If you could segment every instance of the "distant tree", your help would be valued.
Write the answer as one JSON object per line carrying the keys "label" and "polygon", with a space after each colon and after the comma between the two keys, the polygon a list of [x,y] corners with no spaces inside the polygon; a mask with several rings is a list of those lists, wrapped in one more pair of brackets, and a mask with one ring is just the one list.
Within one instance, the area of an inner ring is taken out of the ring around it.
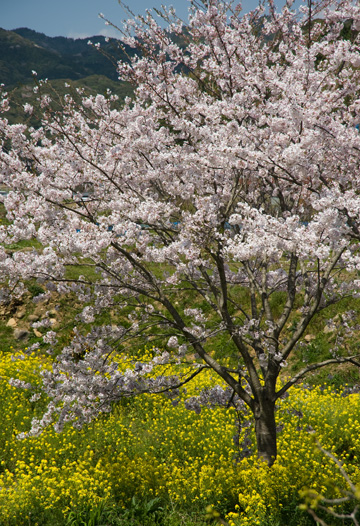
{"label": "distant tree", "polygon": [[[329,306],[358,293],[360,205],[360,135],[357,128],[360,112],[360,61],[359,48],[360,8],[348,0],[311,2],[296,12],[290,0],[279,13],[272,2],[242,16],[240,9],[219,0],[211,0],[201,8],[195,1],[186,32],[176,17],[165,31],[149,16],[129,21],[124,43],[142,48],[128,63],[118,63],[119,77],[133,84],[136,97],[117,108],[116,97],[86,97],[80,103],[66,95],[61,112],[53,110],[49,96],[39,97],[44,114],[42,127],[35,130],[1,121],[2,142],[7,146],[1,155],[1,183],[12,189],[4,201],[10,225],[1,227],[1,243],[37,237],[44,250],[14,253],[11,257],[1,248],[1,274],[13,296],[24,293],[24,281],[34,277],[58,293],[75,292],[84,306],[81,319],[90,324],[102,311],[134,307],[124,327],[96,326],[85,336],[78,330],[72,342],[57,358],[52,372],[44,373],[44,388],[52,400],[41,422],[34,421],[34,434],[54,420],[59,431],[67,420],[80,427],[126,395],[175,389],[210,367],[229,388],[217,388],[192,400],[192,407],[199,411],[199,403],[234,402],[247,406],[253,415],[259,456],[271,466],[277,454],[275,415],[276,401],[311,369],[346,361],[358,363],[344,351],[333,348],[333,358],[306,366],[280,387],[277,383],[281,369],[306,335],[311,321]],[[121,373],[117,363],[124,342],[142,335],[164,343],[151,362],[135,364],[134,370]],[[179,361],[194,366],[190,376],[150,375],[156,364]],[[92,275],[70,280],[67,267],[96,269]],[[229,339],[223,353],[213,354],[213,341],[221,334]],[[352,20],[353,38],[345,40],[340,37],[345,20]],[[73,190],[83,184],[91,184],[92,193],[85,200]],[[49,343],[56,333],[50,330],[44,338]],[[323,23],[311,23],[317,16]]]}

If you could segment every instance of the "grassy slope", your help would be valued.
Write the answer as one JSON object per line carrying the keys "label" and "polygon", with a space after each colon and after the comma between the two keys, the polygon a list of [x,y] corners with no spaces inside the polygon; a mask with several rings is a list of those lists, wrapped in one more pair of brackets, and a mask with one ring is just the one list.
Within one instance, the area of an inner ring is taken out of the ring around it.
{"label": "grassy slope", "polygon": [[[56,100],[57,97],[62,97],[67,93],[74,91],[78,88],[85,88],[85,94],[106,94],[108,89],[119,97],[119,105],[127,97],[132,95],[132,88],[128,83],[120,81],[116,82],[102,75],[92,75],[75,81],[68,79],[57,79],[49,81],[49,86],[43,88],[43,93],[48,93]],[[27,122],[34,126],[40,126],[40,121],[36,115],[30,118],[24,114],[23,106],[27,103],[36,107],[36,100],[38,95],[34,93],[35,83],[25,83],[25,84],[14,87],[8,91],[11,104],[11,109],[5,114],[10,123],[20,123]]]}
{"label": "grassy slope", "polygon": [[[24,302],[14,302],[6,306],[0,307],[0,344],[2,349],[22,349],[25,345],[31,345],[41,341],[40,334],[44,329],[34,330],[31,326],[34,316],[40,319],[44,318],[49,311],[55,327],[59,332],[59,341],[55,352],[59,352],[62,347],[70,343],[74,326],[78,324],[75,316],[82,310],[82,305],[77,300],[75,296],[60,296],[54,293],[51,299],[44,302],[34,303],[33,298],[46,290],[33,282],[30,288],[30,293],[25,297]],[[282,373],[283,378],[294,374],[302,369],[305,365],[332,358],[331,350],[340,334],[342,323],[342,316],[346,311],[353,310],[358,313],[358,324],[360,320],[360,298],[346,298],[341,303],[332,306],[322,312],[311,322],[303,343],[292,355]],[[309,374],[306,381],[313,385],[326,382],[337,388],[346,383],[351,385],[359,383],[359,369],[347,364],[340,366],[329,366]],[[97,318],[96,324],[126,324],[131,308],[119,309],[115,307]],[[230,356],[234,350],[232,343],[226,334],[221,334],[213,340],[213,353],[219,358],[223,356]],[[207,304],[197,298],[195,294],[188,291],[179,294],[178,300],[183,304],[184,308],[191,306],[203,308],[205,313],[209,309]],[[84,267],[68,269],[69,277],[75,278],[81,274],[93,279],[97,279],[92,268]],[[358,337],[345,338],[343,344],[345,349],[356,353],[359,345]],[[25,250],[32,246],[37,246],[35,241],[25,241],[6,248],[10,250]],[[275,311],[281,308],[283,300],[283,294],[277,293],[272,296],[272,305]],[[20,328],[28,331],[28,336],[23,340],[14,340],[14,330]],[[249,300],[246,290],[239,287],[236,293],[245,305]],[[161,340],[157,338],[156,329],[151,338],[145,341],[162,346]],[[296,311],[286,327],[290,335]],[[0,205],[0,221],[7,221],[4,217],[4,208]],[[329,328],[327,324],[330,318],[335,320],[334,327]],[[142,345],[141,340],[130,343],[137,348]],[[89,325],[81,324],[84,333],[90,329]],[[16,326],[8,327],[11,319],[16,321]],[[212,319],[213,315],[209,310],[209,318]]]}

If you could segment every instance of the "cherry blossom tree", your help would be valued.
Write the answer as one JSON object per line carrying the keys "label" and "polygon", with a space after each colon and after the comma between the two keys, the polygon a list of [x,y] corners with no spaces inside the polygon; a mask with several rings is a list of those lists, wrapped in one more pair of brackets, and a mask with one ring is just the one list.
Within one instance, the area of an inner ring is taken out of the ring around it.
{"label": "cherry blossom tree", "polygon": [[[8,254],[4,248],[0,253],[5,295],[22,296],[31,277],[62,294],[74,291],[84,306],[72,343],[56,358],[53,371],[44,373],[44,389],[52,399],[43,420],[33,422],[34,434],[54,420],[59,431],[68,420],[81,427],[123,397],[150,391],[177,394],[177,389],[209,367],[227,387],[219,387],[187,402],[195,410],[218,401],[247,407],[254,418],[258,455],[271,465],[277,456],[275,413],[276,401],[311,369],[347,361],[359,363],[338,346],[329,360],[309,365],[280,385],[279,374],[308,331],[310,322],[329,306],[358,293],[360,206],[360,136],[357,126],[360,121],[360,8],[348,0],[310,2],[296,11],[289,0],[279,12],[272,2],[244,16],[239,7],[215,0],[192,5],[186,29],[171,11],[166,14],[170,25],[164,30],[150,15],[129,20],[122,40],[139,51],[118,67],[119,77],[134,85],[134,96],[121,107],[115,96],[66,96],[58,109],[50,95],[41,95],[42,81],[38,85],[43,126],[35,129],[1,119],[1,183],[11,190],[4,201],[10,225],[1,227],[1,243],[37,238],[43,249]],[[153,359],[121,373],[118,363],[127,342],[142,335],[152,342],[163,341]],[[95,320],[103,311],[133,307],[126,324],[100,327]],[[152,375],[158,364],[183,362],[194,367],[190,375]],[[91,268],[94,273],[69,279],[68,267]],[[213,341],[222,335],[224,352],[213,353]],[[81,330],[82,322],[95,323],[88,334]],[[57,335],[50,329],[44,339],[50,343]],[[350,27],[346,39],[343,34],[345,20]],[[6,94],[1,109],[7,110]],[[26,113],[34,109],[25,104]]]}

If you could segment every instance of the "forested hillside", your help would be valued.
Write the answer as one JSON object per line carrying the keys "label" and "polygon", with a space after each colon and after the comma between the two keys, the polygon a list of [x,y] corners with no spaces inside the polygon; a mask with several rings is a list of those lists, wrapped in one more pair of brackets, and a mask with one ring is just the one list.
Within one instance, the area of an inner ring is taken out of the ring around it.
{"label": "forested hillside", "polygon": [[[94,93],[104,93],[109,88],[122,99],[131,93],[129,86],[125,83],[118,81],[116,69],[113,65],[120,59],[125,59],[127,54],[131,55],[135,52],[115,39],[106,41],[105,37],[99,36],[83,39],[75,39],[63,37],[50,37],[27,28],[21,28],[9,31],[0,28],[0,81],[12,95],[14,103],[9,117],[12,122],[21,121],[23,117],[22,106],[27,102],[32,103],[34,82],[33,77],[33,70],[37,73],[39,79],[49,79],[60,95],[65,93],[65,82],[73,81],[75,87],[84,86]],[[101,51],[94,46],[99,42]]]}
{"label": "forested hillside", "polygon": [[[104,37],[99,36],[83,39],[76,39],[61,37],[50,37],[27,28],[22,28],[11,31],[0,29],[0,68],[1,82],[7,87],[19,83],[29,82],[32,78],[32,71],[35,70],[40,78],[56,79],[63,78],[75,80],[96,74],[104,75],[113,80],[117,80],[116,70],[113,63],[105,54],[111,56],[113,60],[124,59],[125,55],[115,38],[107,42]],[[103,54],[87,42],[100,43]],[[131,52],[125,46],[126,53]]]}

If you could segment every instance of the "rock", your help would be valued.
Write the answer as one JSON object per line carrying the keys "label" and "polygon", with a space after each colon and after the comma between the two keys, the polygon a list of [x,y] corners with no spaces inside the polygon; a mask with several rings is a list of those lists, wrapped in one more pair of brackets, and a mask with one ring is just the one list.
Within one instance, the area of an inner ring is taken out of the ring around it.
{"label": "rock", "polygon": [[24,329],[15,329],[14,334],[15,339],[20,340],[25,340],[29,335],[29,331],[28,331]]}
{"label": "rock", "polygon": [[314,335],[309,334],[307,335],[306,335],[304,339],[305,339],[305,341],[309,342],[315,339],[317,337]]}
{"label": "rock", "polygon": [[52,309],[48,311],[48,312],[49,317],[53,317],[52,318],[57,316],[58,314],[58,312],[54,309]]}
{"label": "rock", "polygon": [[37,329],[33,329],[34,335],[37,337],[42,337],[42,333],[38,330]]}
{"label": "rock", "polygon": [[10,318],[7,323],[6,325],[7,327],[11,327],[13,328],[17,326],[17,322],[14,318]]}
{"label": "rock", "polygon": [[32,314],[28,316],[28,321],[31,323],[35,322],[39,320],[39,316],[34,314]]}
{"label": "rock", "polygon": [[324,332],[325,334],[334,332],[336,329],[336,327],[334,326],[330,326],[326,325],[323,330],[323,334]]}
{"label": "rock", "polygon": [[26,312],[27,311],[23,308],[21,309],[20,309],[16,312],[15,316],[17,317],[15,318],[21,319],[23,318]]}

